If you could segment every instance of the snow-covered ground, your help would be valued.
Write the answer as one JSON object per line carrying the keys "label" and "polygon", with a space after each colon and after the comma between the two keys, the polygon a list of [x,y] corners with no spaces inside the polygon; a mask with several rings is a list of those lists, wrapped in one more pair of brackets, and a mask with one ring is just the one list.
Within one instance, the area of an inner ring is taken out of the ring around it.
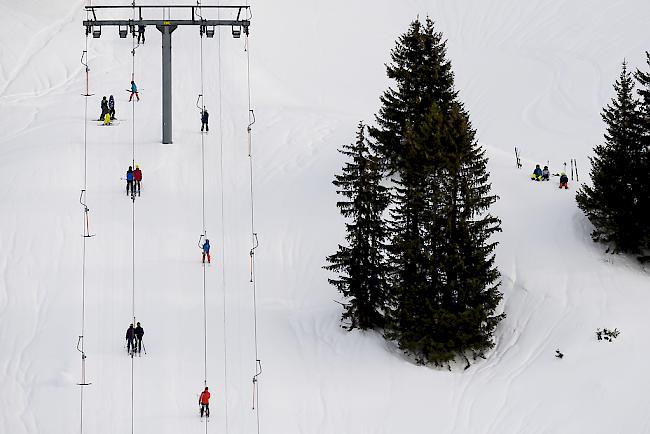
{"label": "snow-covered ground", "polygon": [[[644,0],[518,0],[282,1],[252,3],[251,68],[255,114],[254,144],[257,250],[261,433],[650,433],[648,356],[650,277],[633,259],[608,255],[590,240],[590,226],[574,203],[575,181],[569,191],[558,191],[556,183],[536,184],[526,179],[534,164],[549,161],[553,172],[574,157],[586,181],[589,152],[602,139],[601,107],[609,100],[624,57],[633,68],[643,66],[650,3]],[[335,148],[352,141],[358,120],[371,121],[387,83],[383,66],[397,37],[417,15],[433,17],[446,37],[460,92],[489,156],[494,189],[501,199],[493,209],[504,221],[497,256],[507,317],[498,328],[495,351],[467,371],[449,372],[415,365],[376,334],[341,330],[339,298],[321,267],[344,235],[331,178],[343,163]],[[85,349],[88,357],[83,432],[112,434],[131,430],[131,363],[122,346],[133,308],[146,330],[147,355],[134,361],[134,433],[204,433],[197,414],[197,396],[203,385],[203,277],[197,241],[201,231],[201,139],[195,102],[200,89],[198,29],[181,28],[174,33],[174,145],[160,145],[160,35],[149,28],[145,45],[137,48],[134,73],[143,97],[135,106],[135,155],[144,172],[143,191],[135,206],[135,272],[132,276],[131,202],[124,196],[122,177],[131,160],[132,116],[126,93],[131,73],[131,39],[119,40],[116,29],[104,29],[101,40],[90,39],[90,120],[98,116],[101,95],[116,94],[119,125],[107,128],[88,122],[88,201],[93,238],[87,241]],[[79,433],[80,356],[75,348],[81,325],[82,208],[78,201],[83,182],[84,74],[79,59],[84,48],[82,1],[23,2],[0,0],[0,285],[0,433]],[[251,379],[255,371],[252,288],[249,282],[250,219],[247,144],[246,58],[242,40],[233,40],[227,28],[220,39],[204,39],[205,92],[212,128],[206,139],[206,226],[215,254],[206,274],[208,323],[207,375],[213,398],[209,432],[256,433]],[[612,344],[595,341],[594,330],[616,326],[622,333]],[[524,170],[514,169],[513,146],[523,150]],[[223,111],[219,114],[219,69]],[[556,348],[566,355],[561,361],[553,357]]]}

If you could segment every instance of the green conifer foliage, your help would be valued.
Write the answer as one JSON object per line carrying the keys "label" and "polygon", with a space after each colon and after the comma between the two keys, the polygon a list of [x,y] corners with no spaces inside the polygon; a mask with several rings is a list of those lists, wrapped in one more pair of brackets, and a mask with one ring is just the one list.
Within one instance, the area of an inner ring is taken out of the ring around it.
{"label": "green conifer foliage", "polygon": [[335,176],[333,183],[337,188],[337,193],[343,196],[344,200],[337,202],[341,214],[350,220],[346,225],[346,236],[347,246],[339,245],[337,252],[327,258],[329,264],[326,269],[340,273],[337,279],[328,279],[347,299],[342,319],[350,321],[349,329],[359,328],[366,329],[383,326],[384,320],[383,316],[388,302],[388,292],[386,288],[386,271],[385,244],[387,233],[382,216],[390,200],[389,190],[382,185],[382,175],[380,159],[373,155],[365,134],[365,126],[361,123],[358,128],[356,143],[349,145],[344,145],[340,152],[348,158],[341,174]]}
{"label": "green conifer foliage", "polygon": [[492,234],[499,230],[499,220],[489,214],[489,207],[497,198],[491,194],[485,155],[477,143],[466,112],[458,101],[450,62],[446,58],[445,41],[428,18],[425,24],[415,21],[399,39],[391,54],[392,63],[387,66],[387,74],[396,84],[381,97],[382,106],[376,118],[378,126],[369,130],[393,177],[394,191],[390,225],[392,236],[390,249],[391,271],[390,283],[392,304],[388,312],[385,334],[420,362],[441,365],[457,357],[477,357],[493,346],[493,332],[502,316],[495,313],[502,296],[497,289],[499,274],[494,265],[494,242],[490,241]]}
{"label": "green conifer foliage", "polygon": [[643,161],[647,153],[644,149],[643,124],[639,103],[634,94],[635,90],[632,76],[624,61],[620,75],[614,86],[616,97],[603,109],[602,117],[606,125],[605,142],[594,149],[595,156],[590,159],[591,167],[590,172],[593,186],[583,185],[576,197],[578,205],[595,227],[591,237],[596,241],[600,241],[611,244],[614,251],[637,253],[640,249],[648,216],[643,213],[643,205],[647,198],[643,196],[643,189],[648,173]]}
{"label": "green conifer foliage", "polygon": [[647,175],[641,179],[640,182],[641,214],[645,217],[643,221],[644,231],[641,247],[646,250],[646,255],[641,258],[644,262],[650,260],[650,228],[650,53],[646,51],[646,62],[649,69],[646,73],[637,69],[635,76],[640,86],[638,93],[641,98],[641,105],[643,144],[642,156],[640,163],[642,167],[641,171]]}

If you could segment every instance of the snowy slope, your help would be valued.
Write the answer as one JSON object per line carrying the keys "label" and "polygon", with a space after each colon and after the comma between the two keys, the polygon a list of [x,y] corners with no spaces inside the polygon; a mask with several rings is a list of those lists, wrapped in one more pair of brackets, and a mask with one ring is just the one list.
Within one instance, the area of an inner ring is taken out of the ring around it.
{"label": "snowy slope", "polygon": [[[254,130],[259,324],[261,360],[260,411],[262,432],[285,433],[613,433],[650,432],[648,355],[650,279],[633,259],[609,256],[589,240],[590,226],[574,204],[575,189],[560,192],[555,184],[530,184],[527,169],[549,160],[553,171],[575,157],[586,180],[587,156],[603,134],[599,111],[609,98],[623,57],[637,68],[650,44],[646,30],[650,7],[648,1],[517,0],[327,2],[282,0],[252,5],[251,52],[254,107],[257,119]],[[494,210],[504,221],[496,258],[503,277],[505,319],[499,328],[496,348],[489,358],[466,371],[450,372],[416,366],[375,333],[344,332],[339,326],[339,297],[321,267],[344,234],[330,181],[342,162],[335,148],[352,140],[357,121],[371,121],[387,83],[383,66],[396,38],[416,15],[432,15],[447,38],[459,89],[489,156],[494,189],[501,198]],[[131,159],[132,115],[125,91],[131,74],[131,42],[106,29],[100,40],[90,40],[91,92],[89,115],[96,118],[101,95],[116,94],[119,125],[108,129],[88,122],[88,197],[93,238],[87,242],[86,297],[86,345],[89,386],[84,396],[85,433],[129,432],[131,425],[131,363],[121,346],[133,310],[146,329],[145,342],[149,354],[134,361],[135,433],[206,432],[196,414],[196,397],[203,385],[202,274],[196,242],[202,230],[199,116],[194,104],[200,91],[199,40],[196,30],[180,29],[174,33],[174,145],[160,145],[160,36],[150,28],[145,45],[137,49],[135,69],[143,100],[135,105],[136,160],[144,168],[144,195],[136,201],[135,276],[131,273],[131,202],[124,196],[121,178]],[[81,324],[81,257],[82,209],[77,200],[83,184],[84,72],[78,60],[84,47],[82,1],[16,2],[0,0],[0,58],[0,314],[0,433],[67,433],[79,431],[79,353],[74,349]],[[206,274],[208,322],[207,380],[214,394],[209,432],[255,433],[255,415],[251,410],[251,378],[254,373],[252,290],[249,281],[250,217],[246,144],[246,61],[242,43],[223,31],[220,66],[217,39],[204,41],[206,104],[211,114],[211,132],[206,138],[206,224],[215,254]],[[618,327],[622,334],[613,344],[594,341],[597,327]],[[514,169],[513,146],[522,148],[525,170]],[[219,67],[222,93],[222,137],[219,131]],[[566,354],[561,362],[552,356],[558,347]]]}

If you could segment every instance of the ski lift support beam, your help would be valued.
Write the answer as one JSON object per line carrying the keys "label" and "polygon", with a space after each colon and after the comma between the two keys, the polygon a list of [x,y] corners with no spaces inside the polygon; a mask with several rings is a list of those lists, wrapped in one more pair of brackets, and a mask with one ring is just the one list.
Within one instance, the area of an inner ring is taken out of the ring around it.
{"label": "ski lift support beam", "polygon": [[[92,15],[92,19],[83,20],[83,24],[86,29],[86,34],[92,33],[94,28],[99,28],[98,37],[101,37],[101,26],[127,26],[134,31],[137,26],[154,26],[162,33],[162,94],[163,98],[162,117],[162,144],[172,144],[172,85],[171,34],[179,26],[200,26],[201,36],[207,27],[221,27],[242,28],[245,34],[249,35],[250,20],[242,18],[242,11],[249,11],[251,6],[223,5],[218,6],[212,5],[208,6],[188,5],[140,5],[136,6],[130,5],[91,5],[84,8]],[[137,8],[139,19],[98,19],[97,15],[106,10],[132,10]],[[168,9],[170,18],[160,20],[143,18],[143,10],[162,10]],[[215,10],[227,11],[233,15],[233,19],[207,19],[200,14],[206,15]],[[171,10],[181,10],[188,13],[185,19],[179,19],[171,18]]]}

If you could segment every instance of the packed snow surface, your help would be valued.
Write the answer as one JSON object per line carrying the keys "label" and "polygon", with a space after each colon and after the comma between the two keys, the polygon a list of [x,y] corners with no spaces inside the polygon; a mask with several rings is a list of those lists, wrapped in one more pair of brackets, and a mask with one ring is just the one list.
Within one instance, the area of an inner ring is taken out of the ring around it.
{"label": "packed snow surface", "polygon": [[[555,181],[535,184],[527,179],[535,163],[548,164],[554,173],[575,157],[581,181],[588,181],[588,155],[604,133],[599,110],[607,103],[624,58],[632,68],[643,67],[644,51],[649,49],[650,1],[561,0],[293,1],[254,2],[250,42],[252,97],[256,120],[253,130],[257,292],[259,355],[262,366],[259,385],[260,433],[650,433],[649,393],[650,275],[631,258],[610,255],[590,240],[591,226],[575,205],[576,180],[560,192]],[[81,361],[75,345],[81,332],[83,209],[78,200],[84,181],[84,130],[87,126],[87,197],[92,237],[86,241],[85,344],[88,387],[84,388],[84,433],[131,433],[149,434],[206,432],[196,406],[205,375],[213,395],[208,433],[256,433],[256,413],[252,411],[252,378],[255,372],[253,297],[249,268],[251,242],[250,185],[246,130],[248,122],[246,56],[243,39],[234,40],[226,27],[217,38],[203,40],[203,91],[212,129],[205,139],[205,168],[201,163],[200,117],[195,103],[201,91],[200,39],[196,28],[180,28],[173,33],[174,144],[161,145],[161,36],[153,27],[146,30],[146,43],[135,50],[135,79],[142,91],[140,103],[128,105],[132,39],[119,39],[116,28],[104,28],[101,39],[89,39],[90,91],[88,121],[84,121],[85,72],[79,60],[85,47],[83,1],[0,1],[0,302],[0,433],[79,433]],[[357,121],[371,122],[387,85],[384,67],[395,40],[416,17],[431,16],[446,38],[458,88],[489,157],[494,191],[501,197],[493,210],[503,221],[496,258],[502,277],[504,321],[498,326],[494,351],[465,371],[417,366],[377,333],[347,332],[340,327],[340,295],[327,282],[328,273],[321,268],[345,234],[331,180],[343,163],[336,149],[353,140]],[[204,360],[203,275],[197,243],[203,228],[203,170],[205,174],[205,227],[213,245],[212,264],[206,268],[207,353]],[[134,216],[121,179],[132,159],[132,141],[144,175],[142,196],[136,200]],[[144,327],[147,355],[131,360],[124,349],[124,333],[134,314]],[[119,125],[98,127],[100,97],[115,94]],[[622,334],[612,343],[596,341],[594,331],[601,327],[618,328]],[[513,147],[520,147],[525,168],[516,170]],[[562,360],[553,357],[557,348],[566,355]]]}

